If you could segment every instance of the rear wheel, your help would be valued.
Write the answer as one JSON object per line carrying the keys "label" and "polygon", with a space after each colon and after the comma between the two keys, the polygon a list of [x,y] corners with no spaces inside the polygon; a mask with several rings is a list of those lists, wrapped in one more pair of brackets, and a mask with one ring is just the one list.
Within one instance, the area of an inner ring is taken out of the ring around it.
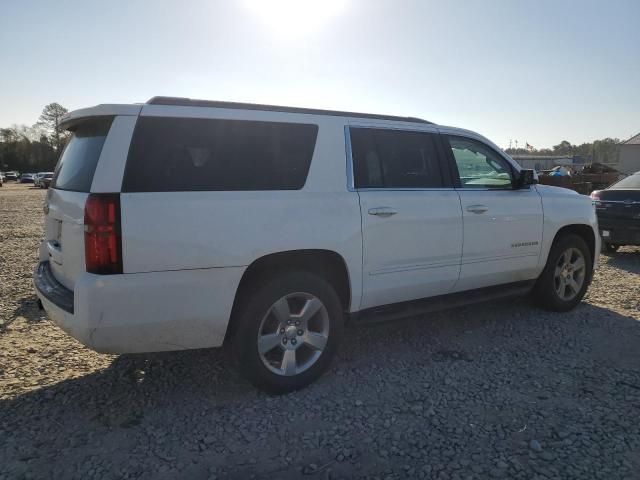
{"label": "rear wheel", "polygon": [[332,286],[321,277],[307,272],[292,272],[274,277],[257,286],[244,305],[239,307],[233,348],[241,371],[247,379],[257,387],[270,393],[284,393],[304,387],[318,378],[328,367],[335,353],[342,334],[343,322],[343,312],[339,298]]}
{"label": "rear wheel", "polygon": [[592,263],[590,251],[584,240],[577,235],[569,234],[556,239],[549,254],[545,268],[537,281],[534,291],[534,299],[541,307],[554,311],[567,311],[575,307],[582,299],[588,287],[592,272]]}

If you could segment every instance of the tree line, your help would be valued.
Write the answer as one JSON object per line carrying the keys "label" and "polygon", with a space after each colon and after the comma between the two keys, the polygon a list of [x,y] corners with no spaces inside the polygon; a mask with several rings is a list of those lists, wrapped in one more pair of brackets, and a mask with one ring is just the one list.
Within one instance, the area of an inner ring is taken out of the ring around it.
{"label": "tree line", "polygon": [[0,170],[24,172],[52,171],[62,150],[69,138],[70,133],[60,128],[61,119],[69,110],[57,103],[51,103],[44,108],[37,122],[33,126],[21,125],[15,125],[5,128],[0,128]]}
{"label": "tree line", "polygon": [[[5,128],[0,128],[0,169],[4,171],[13,170],[21,172],[52,171],[62,150],[69,138],[69,132],[60,128],[60,120],[69,110],[57,103],[52,103],[44,107],[38,120],[33,126],[15,125]],[[528,148],[509,148],[505,151],[510,155],[527,154],[569,156],[582,156],[586,163],[616,163],[618,159],[618,149],[619,139],[607,138],[574,146],[568,141],[564,140],[551,148],[542,149]]]}
{"label": "tree line", "polygon": [[618,163],[620,139],[616,138],[606,138],[589,143],[583,143],[579,145],[572,145],[569,141],[564,140],[551,148],[542,149],[528,148],[509,148],[504,151],[511,155],[525,155],[572,156],[579,156],[583,157],[586,163]]}

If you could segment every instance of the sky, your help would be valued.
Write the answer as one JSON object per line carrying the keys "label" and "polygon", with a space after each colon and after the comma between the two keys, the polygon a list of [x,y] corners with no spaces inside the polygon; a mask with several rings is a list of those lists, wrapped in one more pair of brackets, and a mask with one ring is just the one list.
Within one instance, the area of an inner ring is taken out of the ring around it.
{"label": "sky", "polygon": [[35,1],[3,1],[0,18],[0,126],[35,123],[44,105],[56,101],[71,110],[101,103],[141,103],[156,95],[162,95],[416,116],[441,124],[467,128],[482,133],[504,148],[513,140],[539,148],[550,147],[564,140],[577,144],[607,137],[625,139],[640,132],[640,0],[272,0],[183,0]]}

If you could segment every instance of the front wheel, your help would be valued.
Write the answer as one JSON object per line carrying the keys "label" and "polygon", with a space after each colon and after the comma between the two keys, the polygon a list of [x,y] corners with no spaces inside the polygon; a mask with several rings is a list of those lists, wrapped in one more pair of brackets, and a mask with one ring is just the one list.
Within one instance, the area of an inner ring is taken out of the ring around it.
{"label": "front wheel", "polygon": [[331,285],[321,277],[307,272],[291,272],[268,279],[254,289],[244,306],[239,306],[236,321],[236,333],[233,343],[236,358],[242,373],[255,386],[270,393],[281,394],[302,388],[314,381],[327,369],[337,349],[343,330],[343,309],[337,294]]}
{"label": "front wheel", "polygon": [[549,310],[563,312],[574,308],[582,299],[588,287],[592,272],[592,258],[588,247],[583,239],[577,235],[569,234],[561,237],[555,241],[550,251],[545,268],[537,281],[533,292],[536,303]]}

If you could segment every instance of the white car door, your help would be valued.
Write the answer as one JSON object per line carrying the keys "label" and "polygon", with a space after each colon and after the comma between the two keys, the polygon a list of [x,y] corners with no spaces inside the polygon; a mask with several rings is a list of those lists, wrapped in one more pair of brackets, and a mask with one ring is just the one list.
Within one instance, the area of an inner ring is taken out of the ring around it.
{"label": "white car door", "polygon": [[462,249],[462,215],[458,193],[454,190],[449,170],[442,164],[443,152],[436,130],[425,126],[420,130],[412,130],[359,126],[351,125],[347,133],[352,171],[351,187],[357,191],[360,199],[363,239],[363,293],[361,309],[432,296],[450,292],[458,279]]}
{"label": "white car door", "polygon": [[533,279],[538,273],[538,261],[541,249],[543,226],[543,215],[541,197],[533,186],[514,189],[514,177],[517,173],[508,160],[491,146],[477,138],[443,133],[443,142],[451,160],[457,168],[459,179],[458,188],[462,209],[464,231],[463,250],[460,277],[454,291],[459,291]]}

